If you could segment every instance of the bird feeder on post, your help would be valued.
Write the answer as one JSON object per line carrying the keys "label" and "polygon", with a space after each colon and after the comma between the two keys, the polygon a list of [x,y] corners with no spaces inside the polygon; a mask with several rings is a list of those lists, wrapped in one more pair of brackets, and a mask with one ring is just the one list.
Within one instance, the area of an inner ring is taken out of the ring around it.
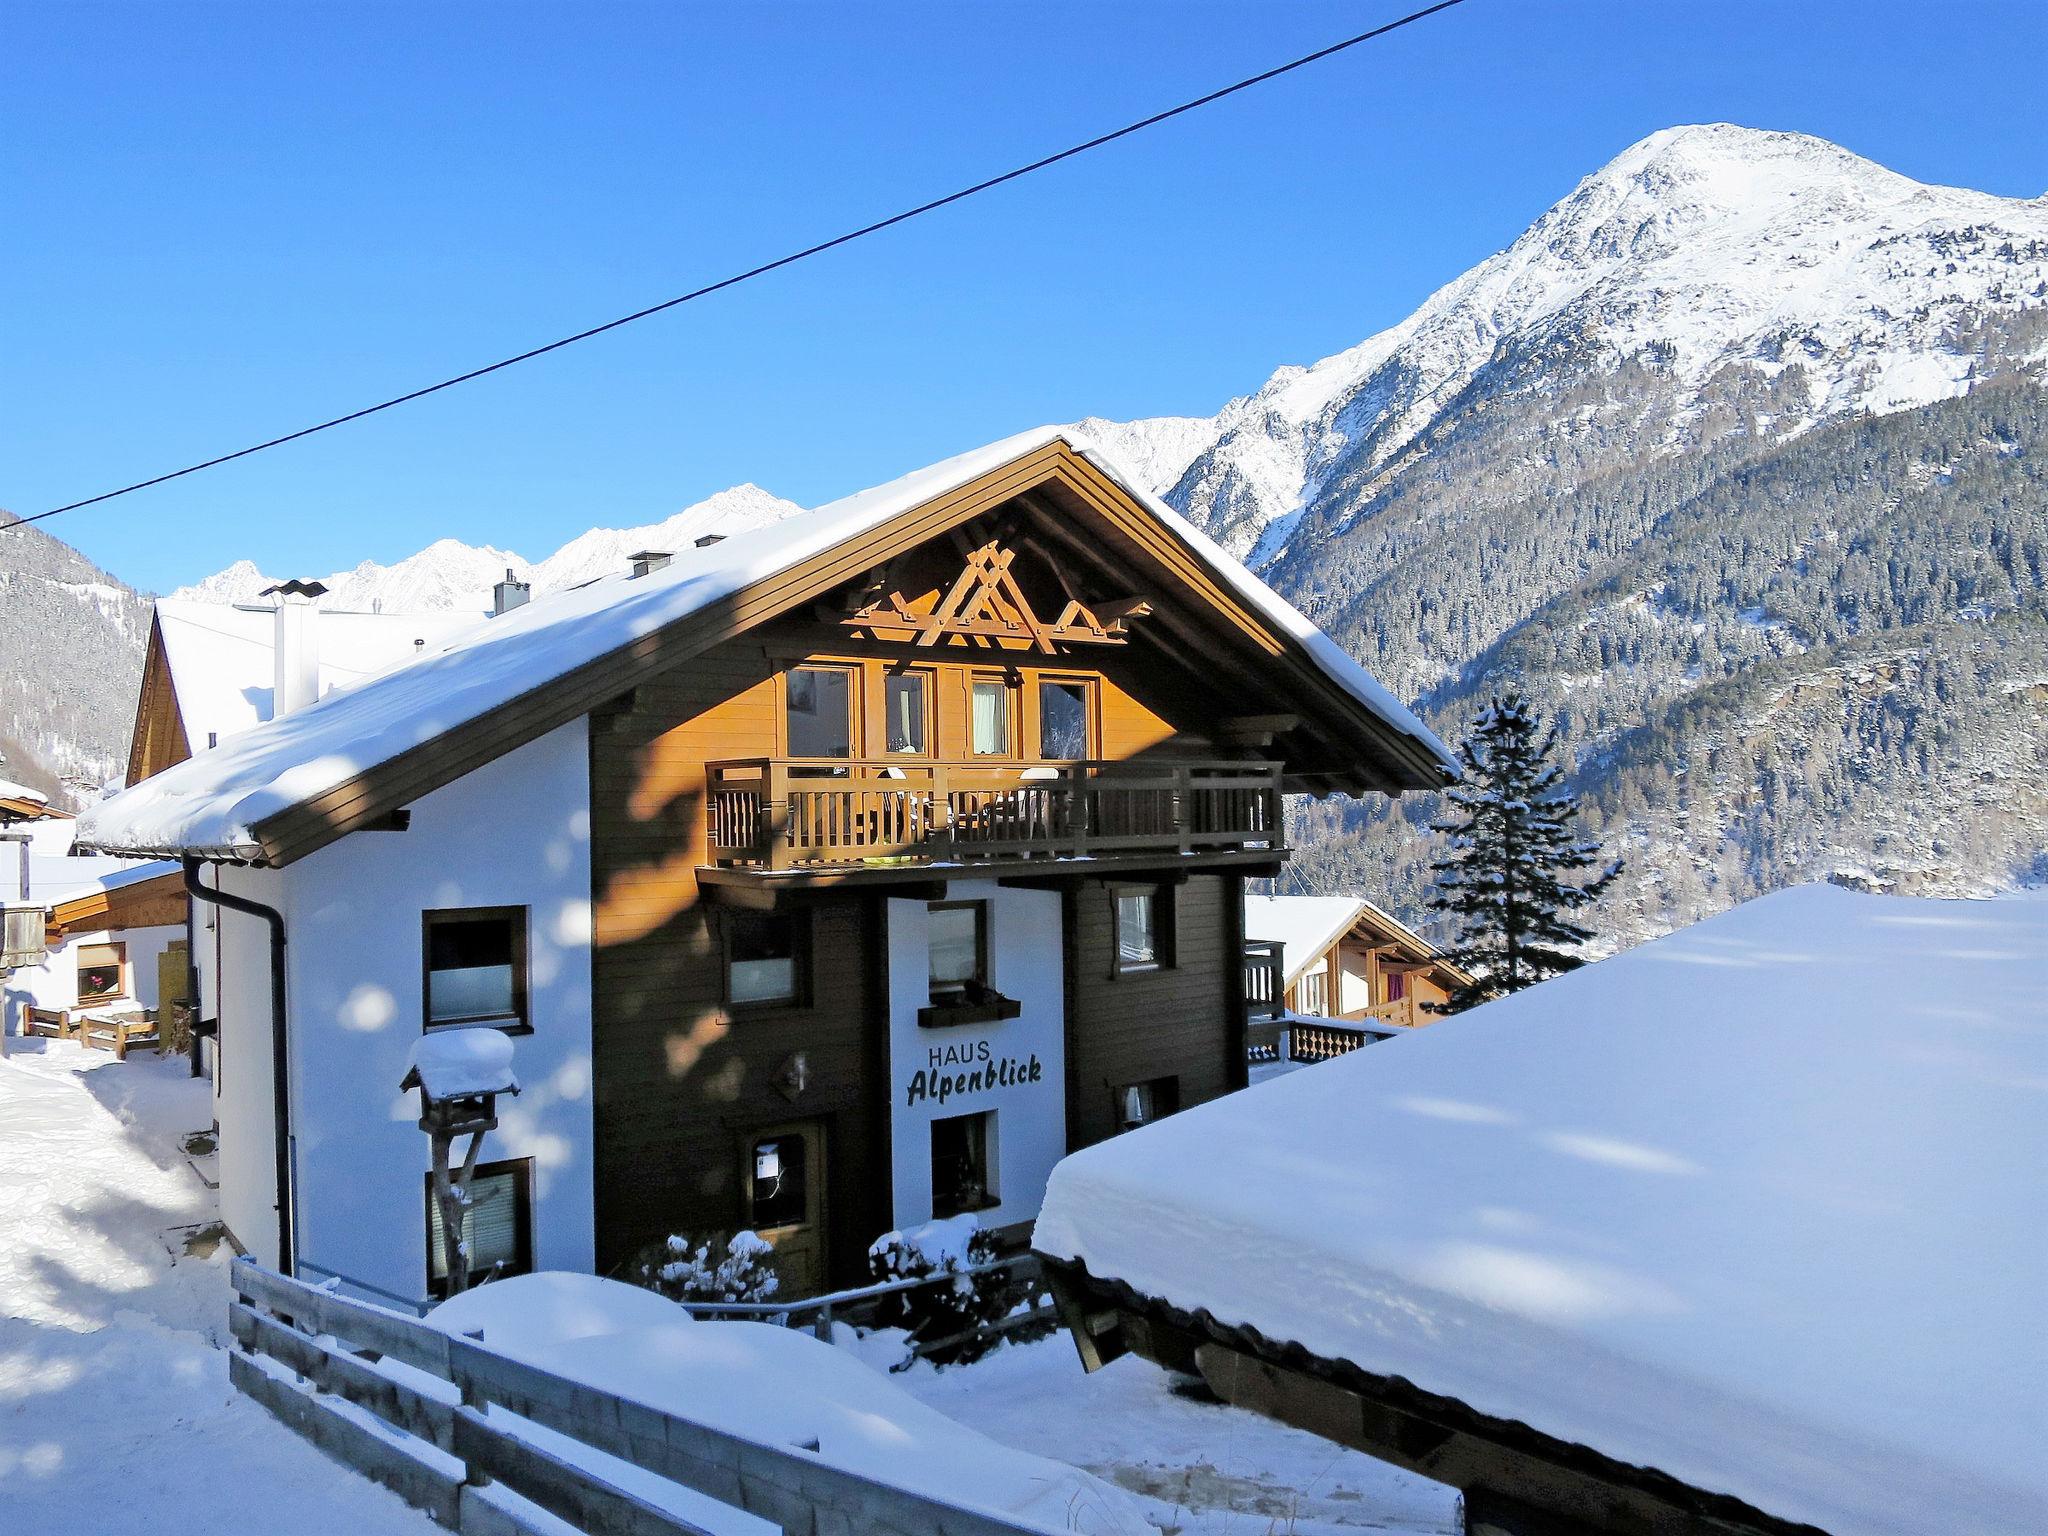
{"label": "bird feeder on post", "polygon": [[[414,1043],[400,1090],[419,1089],[421,1098],[420,1128],[430,1136],[433,1189],[440,1220],[443,1266],[450,1296],[468,1288],[470,1269],[464,1218],[470,1204],[470,1188],[485,1135],[497,1126],[496,1101],[499,1094],[518,1094],[519,1086],[513,1071],[513,1040],[501,1031],[487,1026],[432,1030]],[[470,1138],[457,1175],[453,1171],[454,1143],[463,1136]]]}

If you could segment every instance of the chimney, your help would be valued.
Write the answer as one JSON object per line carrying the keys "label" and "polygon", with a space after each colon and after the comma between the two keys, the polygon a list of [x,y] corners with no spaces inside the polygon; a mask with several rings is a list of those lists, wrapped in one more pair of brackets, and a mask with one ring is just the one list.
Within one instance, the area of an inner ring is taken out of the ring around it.
{"label": "chimney", "polygon": [[706,548],[723,540],[727,536],[722,533],[709,533],[698,536],[694,542],[696,548]]}
{"label": "chimney", "polygon": [[501,616],[512,609],[525,604],[530,600],[531,588],[529,583],[516,580],[512,569],[507,567],[504,580],[493,586],[493,616]]}
{"label": "chimney", "polygon": [[316,602],[327,590],[322,582],[290,580],[265,589],[259,596],[275,597],[274,660],[274,684],[271,718],[280,718],[315,701],[320,695],[320,661]]}
{"label": "chimney", "polygon": [[631,556],[632,566],[631,574],[635,578],[643,577],[668,565],[672,557],[670,552],[648,550],[635,553]]}

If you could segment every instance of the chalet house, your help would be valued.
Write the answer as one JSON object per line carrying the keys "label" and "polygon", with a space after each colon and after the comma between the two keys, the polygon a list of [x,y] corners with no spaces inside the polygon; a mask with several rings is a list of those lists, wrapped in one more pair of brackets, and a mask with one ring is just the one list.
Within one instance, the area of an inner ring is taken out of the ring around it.
{"label": "chalet house", "polygon": [[188,912],[177,865],[168,862],[70,856],[76,824],[72,817],[44,808],[39,815],[10,817],[7,842],[0,843],[0,876],[9,905],[34,907],[42,924],[34,952],[12,970],[0,970],[0,1030],[13,1034],[69,1032],[78,1012],[156,1010],[166,999],[184,996]]}
{"label": "chalet house", "polygon": [[1355,1030],[1334,1032],[1339,1039],[1354,1043],[1431,1023],[1440,1016],[1429,1010],[1470,979],[1417,933],[1363,897],[1251,896],[1246,897],[1247,988],[1255,1018],[1290,1015],[1357,1025]]}
{"label": "chalet house", "polygon": [[417,1104],[399,1085],[421,1030],[494,1027],[514,1035],[521,1095],[501,1102],[474,1187],[473,1265],[610,1270],[663,1236],[754,1228],[774,1243],[792,1289],[863,1280],[867,1246],[887,1229],[964,1211],[1004,1228],[1034,1217],[1051,1167],[1070,1150],[1227,1092],[1245,1080],[1241,883],[1283,865],[1282,792],[1396,792],[1444,783],[1446,750],[1372,679],[1219,548],[1084,445],[1041,429],[769,527],[703,545],[485,619],[401,664],[157,771],[88,813],[86,839],[107,852],[174,857],[218,924],[222,1205],[233,1234],[263,1262],[413,1305],[436,1289]]}

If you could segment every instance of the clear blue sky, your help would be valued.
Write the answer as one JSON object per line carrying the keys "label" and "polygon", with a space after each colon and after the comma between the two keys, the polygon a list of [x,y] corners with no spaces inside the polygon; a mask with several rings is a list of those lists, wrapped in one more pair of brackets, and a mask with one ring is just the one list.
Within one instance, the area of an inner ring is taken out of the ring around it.
{"label": "clear blue sky", "polygon": [[[1658,127],[1712,119],[1819,133],[1914,177],[2028,197],[2048,191],[2047,3],[1585,3],[1473,0],[1461,9],[1125,143],[796,269],[373,421],[44,525],[136,585],[164,590],[246,555],[281,576],[401,557],[444,535],[540,555],[589,525],[646,523],[740,479],[812,503],[1043,420],[1210,412],[1284,363],[1327,355],[1402,317],[1430,291],[1507,242],[1584,174]],[[50,4],[14,0],[0,24],[0,167],[8,193],[0,504],[25,514],[277,433],[631,309],[1042,153],[1400,13],[1388,3],[801,4]]]}

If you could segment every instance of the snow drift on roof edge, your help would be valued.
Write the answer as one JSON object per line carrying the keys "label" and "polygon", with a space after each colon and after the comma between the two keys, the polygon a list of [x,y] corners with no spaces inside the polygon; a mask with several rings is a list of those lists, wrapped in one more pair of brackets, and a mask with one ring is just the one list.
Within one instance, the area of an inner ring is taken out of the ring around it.
{"label": "snow drift on roof edge", "polygon": [[1298,640],[1323,672],[1391,728],[1417,741],[1451,772],[1451,759],[1443,744],[1362,667],[1198,529],[1139,487],[1097,448],[1063,429],[1044,427],[990,444],[781,522],[678,555],[668,567],[638,579],[607,578],[536,601],[466,629],[427,653],[225,742],[95,805],[80,820],[80,844],[119,852],[249,854],[261,822],[775,573],[1032,452],[1062,440],[1097,466],[1187,544],[1265,618]]}

